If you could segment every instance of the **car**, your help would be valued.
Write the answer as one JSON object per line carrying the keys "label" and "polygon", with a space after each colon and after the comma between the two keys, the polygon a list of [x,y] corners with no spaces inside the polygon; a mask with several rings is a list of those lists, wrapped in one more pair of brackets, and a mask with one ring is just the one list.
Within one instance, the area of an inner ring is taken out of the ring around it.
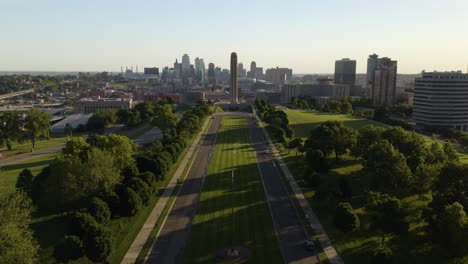
{"label": "car", "polygon": [[310,240],[305,240],[303,244],[305,249],[308,251],[315,251],[315,247],[314,243]]}

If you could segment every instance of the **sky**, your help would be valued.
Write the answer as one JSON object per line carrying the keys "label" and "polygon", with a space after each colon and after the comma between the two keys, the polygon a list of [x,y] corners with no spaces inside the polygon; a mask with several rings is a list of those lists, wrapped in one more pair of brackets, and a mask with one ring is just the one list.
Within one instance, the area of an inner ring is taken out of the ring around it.
{"label": "sky", "polygon": [[210,62],[223,68],[229,67],[230,52],[237,52],[239,60],[247,69],[253,59],[263,69],[278,66],[292,68],[295,73],[333,73],[334,61],[341,58],[357,59],[357,73],[365,73],[367,56],[374,53],[398,60],[398,73],[418,73],[422,71],[468,70],[468,0],[398,0],[386,1],[364,0],[144,0],[137,1],[103,0],[40,0],[0,0],[0,71],[120,71],[120,67],[138,65],[141,72],[144,67],[159,67],[170,66],[185,53],[189,54],[192,64],[195,57],[203,58],[206,65]]}

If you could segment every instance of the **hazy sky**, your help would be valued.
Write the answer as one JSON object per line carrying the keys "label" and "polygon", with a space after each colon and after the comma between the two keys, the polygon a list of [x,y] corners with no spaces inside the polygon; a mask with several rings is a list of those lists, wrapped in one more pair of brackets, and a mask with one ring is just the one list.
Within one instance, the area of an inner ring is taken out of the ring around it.
{"label": "hazy sky", "polygon": [[466,70],[468,63],[468,0],[394,0],[390,1],[362,0],[223,0],[141,0],[137,1],[103,0],[0,0],[0,70],[75,71],[120,71],[120,66],[139,64],[140,72],[144,66],[162,67],[173,63],[177,57],[180,61],[183,53],[189,53],[192,64],[195,57],[204,58],[206,66],[211,61],[217,66],[228,67],[231,52],[236,51],[240,60],[247,68],[254,59],[258,65],[266,68],[279,66],[293,68],[294,73],[330,73],[334,71],[334,60],[345,57],[357,60],[358,72],[365,72],[367,56],[372,52],[398,60],[399,73],[417,73],[423,70]]}

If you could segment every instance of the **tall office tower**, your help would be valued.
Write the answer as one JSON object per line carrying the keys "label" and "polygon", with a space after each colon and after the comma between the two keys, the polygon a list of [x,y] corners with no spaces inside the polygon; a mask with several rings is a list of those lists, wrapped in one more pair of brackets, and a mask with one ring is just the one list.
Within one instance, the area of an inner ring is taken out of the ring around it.
{"label": "tall office tower", "polygon": [[182,75],[186,76],[184,77],[189,77],[190,73],[190,59],[189,55],[185,54],[182,57]]}
{"label": "tall office tower", "polygon": [[238,68],[237,61],[237,54],[234,52],[231,53],[230,70],[230,91],[231,99],[232,103],[238,103],[238,81],[237,66]]}
{"label": "tall office tower", "polygon": [[245,75],[245,70],[243,66],[243,63],[242,62],[238,64],[238,77],[240,78],[244,78],[246,74]]}
{"label": "tall office tower", "polygon": [[350,60],[349,58],[345,58],[340,60],[335,61],[335,66],[334,83],[337,84],[344,84],[348,85],[353,86],[355,85],[356,73],[356,61],[354,60]]}
{"label": "tall office tower", "polygon": [[174,64],[174,67],[175,79],[180,79],[181,77],[181,65],[182,64],[178,63],[177,58]]}
{"label": "tall office tower", "polygon": [[208,83],[211,84],[216,85],[216,80],[215,65],[213,63],[209,63],[208,68]]}
{"label": "tall office tower", "polygon": [[423,72],[422,77],[415,79],[414,92],[414,106],[413,117],[418,128],[423,129],[453,128],[465,131],[468,131],[468,74],[464,74],[460,71],[456,72]]}
{"label": "tall office tower", "polygon": [[257,71],[256,62],[254,61],[252,61],[250,67],[249,76],[247,77],[252,78],[256,78],[256,69]]}
{"label": "tall office tower", "polygon": [[200,80],[203,84],[205,81],[205,65],[203,59],[201,59],[197,57],[195,60],[195,74],[199,82]]}
{"label": "tall office tower", "polygon": [[259,80],[264,80],[264,78],[263,67],[256,67],[255,74],[255,78]]}
{"label": "tall office tower", "polygon": [[[396,87],[397,71],[397,61],[394,61],[387,57],[383,57],[383,58],[371,61],[372,65],[377,65],[371,74],[373,79],[370,83],[372,104],[376,106],[377,105],[385,105],[392,106],[395,102]],[[373,68],[368,66],[368,70]]]}

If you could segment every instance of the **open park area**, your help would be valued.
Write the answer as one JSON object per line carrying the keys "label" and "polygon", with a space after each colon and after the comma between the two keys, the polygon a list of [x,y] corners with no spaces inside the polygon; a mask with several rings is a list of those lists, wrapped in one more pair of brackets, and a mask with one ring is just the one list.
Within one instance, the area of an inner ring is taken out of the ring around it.
{"label": "open park area", "polygon": [[248,249],[249,254],[245,255],[247,259],[245,263],[281,263],[282,259],[275,234],[264,191],[256,162],[255,155],[250,143],[249,134],[246,118],[239,116],[231,116],[225,115],[219,132],[215,149],[204,184],[199,204],[196,213],[184,258],[185,263],[217,263],[216,255],[218,251],[234,246],[240,246]]}
{"label": "open park area", "polygon": [[[365,208],[371,180],[370,174],[364,172],[361,158],[346,154],[335,160],[334,154],[328,159],[331,166],[330,170],[322,175],[320,186],[311,187],[309,183],[304,180],[307,168],[305,156],[283,148],[281,154],[303,191],[310,204],[317,214],[322,224],[335,245],[341,257],[345,263],[367,263],[374,249],[381,245],[382,233],[377,229],[373,228],[371,219]],[[443,249],[433,244],[428,233],[428,224],[424,217],[424,213],[432,199],[432,193],[429,192],[422,196],[416,195],[402,195],[398,197],[406,214],[405,219],[409,226],[407,234],[403,235],[388,234],[385,239],[386,243],[392,250],[395,263],[448,263],[451,259]],[[291,127],[294,131],[296,137],[307,139],[310,135],[310,131],[326,121],[342,121],[344,125],[358,130],[363,127],[373,124],[379,126],[371,121],[363,119],[357,119],[344,115],[301,110],[285,110]],[[350,198],[343,200],[352,206],[353,212],[359,216],[360,222],[360,228],[353,232],[344,233],[337,228],[334,222],[335,208],[342,199],[331,196],[323,197],[324,190],[334,193],[340,192],[340,184],[344,178],[349,183],[352,194]],[[467,163],[465,154],[459,154],[461,163]],[[468,261],[466,255],[461,261]]]}

